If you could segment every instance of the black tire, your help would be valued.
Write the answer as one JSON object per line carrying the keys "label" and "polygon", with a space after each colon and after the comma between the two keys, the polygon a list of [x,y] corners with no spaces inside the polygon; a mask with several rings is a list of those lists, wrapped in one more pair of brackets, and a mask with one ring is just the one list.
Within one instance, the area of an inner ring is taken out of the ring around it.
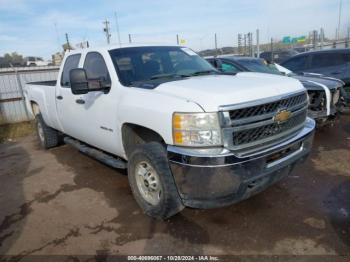
{"label": "black tire", "polygon": [[[154,142],[150,142],[136,147],[130,155],[128,161],[128,177],[130,186],[134,197],[139,205],[146,214],[157,219],[165,219],[170,217],[181,211],[184,207],[178,192],[168,163],[166,150],[160,143]],[[137,180],[136,167],[143,162],[149,163],[156,172],[158,176],[162,190],[159,199],[159,203],[153,205],[146,201],[141,192],[137,184]]]}
{"label": "black tire", "polygon": [[[37,116],[36,114],[36,124],[38,140],[39,140],[40,144],[43,148],[48,149],[54,147],[56,147],[59,143],[59,136],[58,132],[54,129],[46,125],[46,124],[41,115],[42,114],[38,114]],[[40,133],[40,128],[42,128],[42,133]]]}

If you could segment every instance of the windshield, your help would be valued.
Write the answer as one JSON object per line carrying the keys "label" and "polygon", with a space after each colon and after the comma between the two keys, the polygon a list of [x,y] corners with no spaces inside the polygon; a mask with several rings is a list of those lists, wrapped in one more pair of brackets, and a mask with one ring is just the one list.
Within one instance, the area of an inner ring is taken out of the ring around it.
{"label": "windshield", "polygon": [[156,81],[161,82],[171,81],[192,76],[219,73],[208,62],[199,56],[189,48],[179,47],[130,47],[111,50],[110,54],[121,83],[126,86],[139,86],[140,83]]}
{"label": "windshield", "polygon": [[280,73],[277,68],[272,65],[268,65],[264,60],[260,59],[242,59],[238,61],[241,65],[245,67],[249,70],[255,72],[268,73],[272,74],[276,74],[281,75],[281,71]]}

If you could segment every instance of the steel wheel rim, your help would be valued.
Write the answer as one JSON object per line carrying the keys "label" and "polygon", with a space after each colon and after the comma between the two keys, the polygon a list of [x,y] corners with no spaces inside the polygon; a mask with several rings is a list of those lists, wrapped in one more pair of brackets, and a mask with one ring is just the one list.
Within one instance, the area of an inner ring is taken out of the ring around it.
{"label": "steel wheel rim", "polygon": [[40,122],[38,122],[37,126],[39,138],[42,143],[44,142],[44,133],[43,128]]}
{"label": "steel wheel rim", "polygon": [[158,174],[150,164],[144,161],[142,161],[136,166],[135,173],[137,185],[139,191],[144,200],[148,203],[155,206],[159,203],[161,198],[162,190]]}

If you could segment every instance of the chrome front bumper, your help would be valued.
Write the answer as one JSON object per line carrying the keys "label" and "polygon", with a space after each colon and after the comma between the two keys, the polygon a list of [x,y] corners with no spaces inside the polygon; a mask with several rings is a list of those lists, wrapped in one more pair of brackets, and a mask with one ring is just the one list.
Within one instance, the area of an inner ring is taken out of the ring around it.
{"label": "chrome front bumper", "polygon": [[286,141],[272,148],[269,148],[249,156],[243,157],[238,157],[234,153],[222,148],[210,149],[189,149],[172,146],[168,146],[168,154],[169,162],[178,190],[183,202],[185,206],[200,208],[211,208],[229,205],[247,198],[265,189],[289,174],[296,163],[305,159],[311,150],[315,125],[315,120],[308,118],[304,127],[297,135]]}

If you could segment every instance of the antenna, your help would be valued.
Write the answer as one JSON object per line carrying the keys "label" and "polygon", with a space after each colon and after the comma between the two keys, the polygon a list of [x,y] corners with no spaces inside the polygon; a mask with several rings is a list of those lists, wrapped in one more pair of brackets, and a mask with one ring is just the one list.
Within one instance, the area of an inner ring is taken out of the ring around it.
{"label": "antenna", "polygon": [[214,36],[215,48],[216,57],[218,54],[218,50],[217,39],[217,35],[215,32]]}
{"label": "antenna", "polygon": [[55,20],[54,25],[56,35],[57,41],[58,46],[60,47],[61,43],[60,45],[60,39],[57,27],[57,24]]}
{"label": "antenna", "polygon": [[336,36],[336,40],[339,40],[340,38],[340,30],[341,18],[342,4],[342,0],[340,0],[339,7],[338,22],[337,32]]}
{"label": "antenna", "polygon": [[68,33],[65,33],[67,48],[69,52],[71,49],[71,47],[69,41]]}
{"label": "antenna", "polygon": [[119,45],[121,48],[121,44],[120,33],[118,19],[117,12],[114,13],[115,17],[116,26],[117,34]]}
{"label": "antenna", "polygon": [[111,36],[109,26],[109,22],[107,19],[102,23],[106,26],[103,28],[104,33],[105,31],[106,36],[107,44],[110,44],[110,38]]}

